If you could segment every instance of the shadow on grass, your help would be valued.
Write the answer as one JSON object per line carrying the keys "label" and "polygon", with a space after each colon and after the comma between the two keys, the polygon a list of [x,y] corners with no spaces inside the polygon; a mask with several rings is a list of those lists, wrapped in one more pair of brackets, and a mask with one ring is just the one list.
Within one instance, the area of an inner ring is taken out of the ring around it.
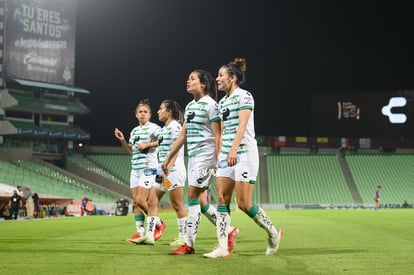
{"label": "shadow on grass", "polygon": [[[329,249],[325,248],[308,248],[294,249],[284,248],[280,248],[276,254],[282,256],[300,256],[313,255],[311,256],[318,255],[326,255],[343,254],[347,254],[362,253],[367,251],[365,250],[359,249],[337,248],[334,249],[330,248]],[[238,251],[233,252],[242,256],[254,256],[258,254],[263,254],[265,250],[265,246],[264,249],[260,250],[257,249],[248,251],[249,252],[243,251]]]}

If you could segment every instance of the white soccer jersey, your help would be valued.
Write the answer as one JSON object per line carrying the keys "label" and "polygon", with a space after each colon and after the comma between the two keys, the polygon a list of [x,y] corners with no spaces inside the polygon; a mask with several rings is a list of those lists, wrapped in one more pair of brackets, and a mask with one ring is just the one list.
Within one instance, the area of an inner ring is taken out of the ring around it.
{"label": "white soccer jersey", "polygon": [[227,155],[231,148],[239,125],[239,116],[240,110],[247,109],[251,109],[252,111],[247,124],[245,133],[237,152],[237,154],[242,154],[246,153],[246,149],[250,147],[250,145],[257,145],[255,137],[254,122],[254,117],[253,113],[254,109],[254,99],[251,93],[241,88],[236,88],[228,98],[227,95],[220,99],[219,104],[219,108],[220,116],[223,122],[221,154]]}
{"label": "white soccer jersey", "polygon": [[158,164],[157,155],[158,152],[157,147],[150,147],[148,152],[140,152],[137,148],[137,144],[142,143],[147,143],[155,140],[161,128],[160,126],[156,124],[148,121],[145,125],[136,127],[131,131],[130,136],[129,143],[132,149],[132,157],[131,159],[132,169],[142,171],[147,168],[150,167],[150,168],[157,167]]}
{"label": "white soccer jersey", "polygon": [[215,137],[211,125],[212,122],[221,120],[218,112],[217,103],[214,99],[207,95],[201,98],[197,101],[193,100],[187,104],[185,110],[187,146],[188,156],[192,157],[204,152],[211,151],[211,150],[215,151]]}
{"label": "white soccer jersey", "polygon": [[[172,147],[172,144],[177,138],[180,134],[182,127],[178,121],[174,120],[167,126],[165,126],[159,131],[158,138],[158,144],[159,142],[158,151],[158,161],[161,165],[167,157]],[[176,171],[177,168],[181,171],[185,171],[184,158],[184,146],[182,146],[178,152],[178,156],[171,171],[172,172]]]}

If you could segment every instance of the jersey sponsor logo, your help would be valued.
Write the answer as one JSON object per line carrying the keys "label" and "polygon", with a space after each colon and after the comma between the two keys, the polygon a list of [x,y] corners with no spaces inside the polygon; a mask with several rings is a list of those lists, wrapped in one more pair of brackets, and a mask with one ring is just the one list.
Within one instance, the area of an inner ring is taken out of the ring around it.
{"label": "jersey sponsor logo", "polygon": [[195,112],[191,111],[190,111],[187,116],[187,121],[186,119],[187,123],[191,122],[192,118],[193,120],[195,116]]}
{"label": "jersey sponsor logo", "polygon": [[187,135],[197,135],[200,133],[198,131],[190,130],[188,132],[187,130]]}
{"label": "jersey sponsor logo", "polygon": [[225,121],[226,121],[228,117],[230,114],[230,109],[228,108],[223,108],[221,111],[222,120]]}
{"label": "jersey sponsor logo", "polygon": [[134,145],[139,142],[140,138],[140,136],[136,137],[133,141],[133,145]]}
{"label": "jersey sponsor logo", "polygon": [[235,127],[230,127],[232,128],[228,128],[223,130],[223,134],[232,133],[236,132],[237,128]]}

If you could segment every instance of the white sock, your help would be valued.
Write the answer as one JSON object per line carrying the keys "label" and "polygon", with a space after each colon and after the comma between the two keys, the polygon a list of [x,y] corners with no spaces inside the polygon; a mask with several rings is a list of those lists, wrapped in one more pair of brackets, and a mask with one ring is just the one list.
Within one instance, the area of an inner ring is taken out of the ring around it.
{"label": "white sock", "polygon": [[228,248],[228,240],[229,226],[231,222],[231,217],[229,213],[225,212],[219,212],[218,214],[216,226],[216,230],[218,241],[219,246],[227,250]]}
{"label": "white sock", "polygon": [[269,236],[275,236],[278,232],[278,231],[275,227],[272,222],[267,216],[262,208],[259,208],[259,210],[255,217],[253,219],[258,225],[264,229],[265,229]]}
{"label": "white sock", "polygon": [[194,247],[196,237],[198,230],[199,225],[201,216],[201,209],[199,204],[195,205],[193,205],[188,207],[188,216],[186,226],[186,241],[188,246]]}
{"label": "white sock", "polygon": [[135,221],[135,224],[137,233],[138,233],[142,234],[140,235],[143,236],[145,230],[144,225],[144,221]]}
{"label": "white sock", "polygon": [[185,217],[181,218],[177,218],[178,231],[178,235],[180,239],[181,238],[184,239],[185,237],[185,230],[186,222],[187,218]]}
{"label": "white sock", "polygon": [[157,220],[159,220],[160,219],[156,216],[149,216],[147,217],[146,230],[146,237],[153,238],[154,238],[154,234],[156,223],[157,225]]}
{"label": "white sock", "polygon": [[214,226],[216,226],[217,216],[217,210],[213,205],[209,204],[207,205],[209,206],[207,210],[207,211],[203,213]]}

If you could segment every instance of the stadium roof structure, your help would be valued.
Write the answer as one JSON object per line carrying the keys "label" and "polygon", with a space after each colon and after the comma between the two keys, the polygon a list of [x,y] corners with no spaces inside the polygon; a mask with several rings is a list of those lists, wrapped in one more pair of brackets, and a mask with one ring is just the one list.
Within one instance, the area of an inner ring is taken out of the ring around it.
{"label": "stadium roof structure", "polygon": [[[5,101],[9,109],[32,112],[31,111],[35,110],[41,113],[47,112],[48,113],[67,113],[67,112],[75,114],[87,114],[91,110],[77,100],[65,98],[52,97],[44,96],[40,98],[32,96],[34,94],[3,90],[2,93]],[[9,94],[17,102],[13,102],[12,99],[8,100],[6,99]],[[9,102],[11,103],[7,104]]]}
{"label": "stadium roof structure", "polygon": [[56,138],[63,138],[71,140],[90,140],[90,134],[81,129],[67,126],[61,126],[49,124],[44,124],[40,126],[32,124],[34,123],[15,120],[3,121],[3,126],[6,127],[6,123],[10,123],[15,128],[8,134],[17,134],[27,136],[36,136]]}
{"label": "stadium roof structure", "polygon": [[20,79],[14,78],[10,78],[9,80],[13,81],[21,85],[25,86],[36,87],[41,88],[54,90],[69,91],[73,92],[86,94],[90,94],[90,92],[89,91],[85,89],[68,86],[55,84],[42,82],[33,81]]}

